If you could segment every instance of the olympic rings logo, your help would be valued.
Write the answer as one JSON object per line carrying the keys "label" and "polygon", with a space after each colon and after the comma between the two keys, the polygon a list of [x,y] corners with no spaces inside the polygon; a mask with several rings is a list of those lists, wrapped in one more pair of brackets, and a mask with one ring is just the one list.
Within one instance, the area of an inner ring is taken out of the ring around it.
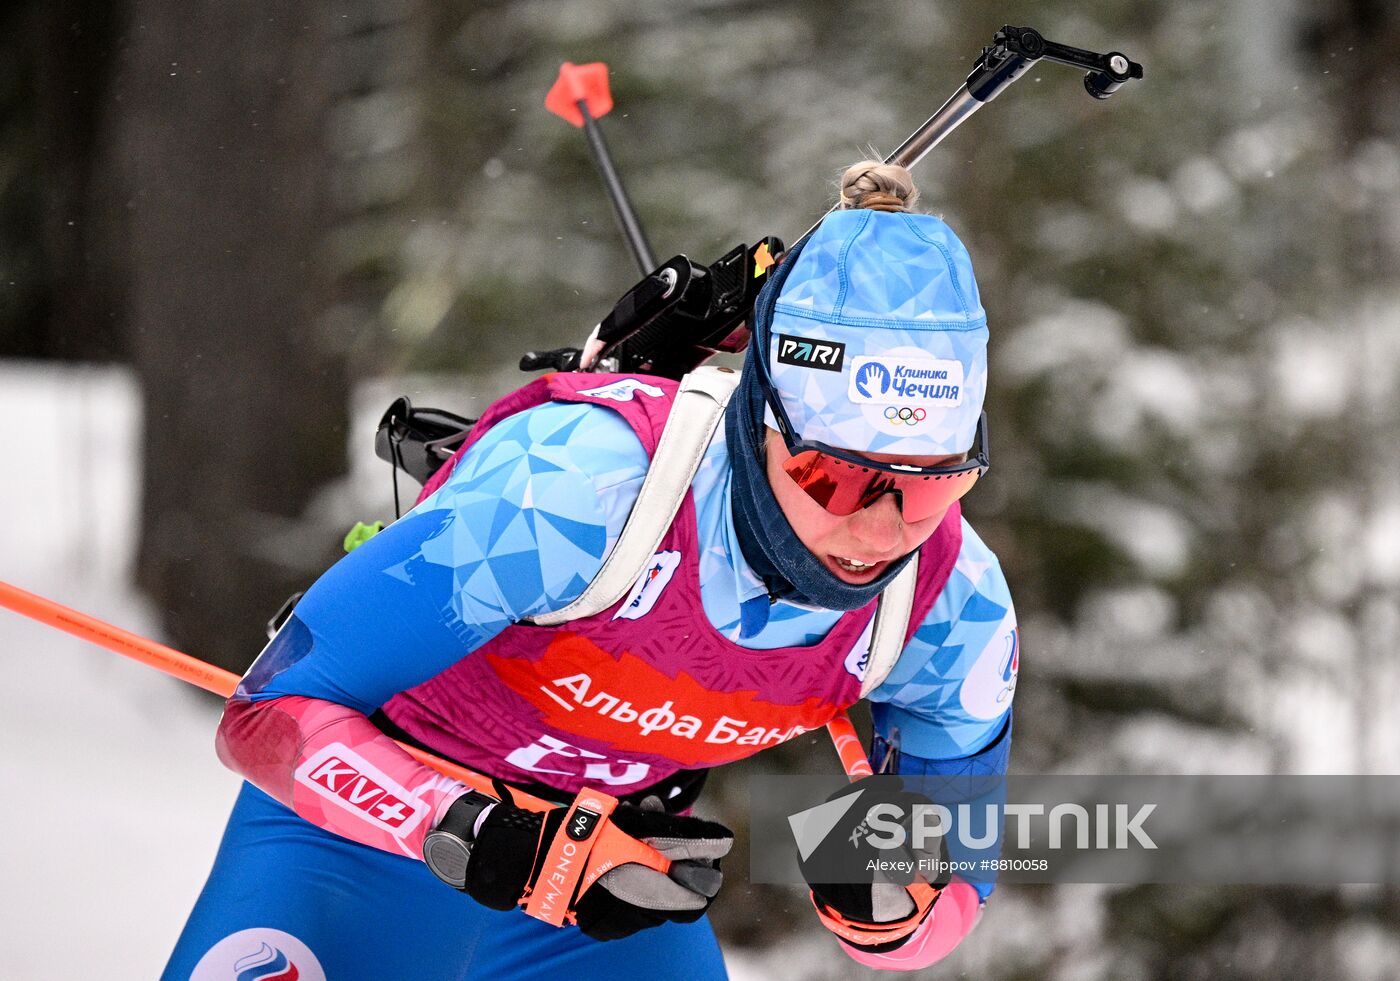
{"label": "olympic rings logo", "polygon": [[922,408],[899,407],[889,406],[884,409],[884,418],[893,424],[914,426],[923,421],[927,416],[926,410]]}

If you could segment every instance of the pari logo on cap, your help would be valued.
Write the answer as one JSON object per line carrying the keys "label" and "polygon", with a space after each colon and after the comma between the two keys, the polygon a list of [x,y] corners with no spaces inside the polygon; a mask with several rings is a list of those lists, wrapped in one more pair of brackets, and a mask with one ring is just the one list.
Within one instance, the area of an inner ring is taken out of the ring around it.
{"label": "pari logo on cap", "polygon": [[842,369],[845,353],[845,344],[828,340],[814,339],[780,333],[777,338],[777,358],[780,363],[800,367],[806,367],[838,372]]}
{"label": "pari logo on cap", "polygon": [[942,359],[878,356],[863,356],[852,359],[848,395],[851,401],[858,405],[896,405],[931,408],[952,408],[962,405],[964,393],[964,365],[959,361]]}

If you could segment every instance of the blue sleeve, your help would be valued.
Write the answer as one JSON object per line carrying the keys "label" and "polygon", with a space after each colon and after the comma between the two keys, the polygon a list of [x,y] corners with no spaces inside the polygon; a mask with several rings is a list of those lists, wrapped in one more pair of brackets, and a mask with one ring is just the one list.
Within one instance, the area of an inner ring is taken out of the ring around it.
{"label": "blue sleeve", "polygon": [[338,702],[368,714],[398,692],[426,681],[522,618],[561,608],[578,597],[621,532],[649,464],[646,451],[624,420],[610,409],[589,405],[546,404],[500,421],[465,454],[448,480],[437,492],[333,566],[305,593],[288,624],[266,648],[239,688],[242,696],[258,699],[297,694]]}

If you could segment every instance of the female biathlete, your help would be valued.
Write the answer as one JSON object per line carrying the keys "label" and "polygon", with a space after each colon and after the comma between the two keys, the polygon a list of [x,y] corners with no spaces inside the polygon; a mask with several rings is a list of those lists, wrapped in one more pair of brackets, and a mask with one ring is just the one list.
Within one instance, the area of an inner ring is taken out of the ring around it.
{"label": "female biathlete", "polygon": [[[211,874],[166,969],[166,979],[309,979],[724,978],[723,962],[706,914],[732,832],[689,813],[707,768],[740,759],[824,723],[859,698],[878,596],[910,565],[913,601],[897,663],[872,693],[877,765],[898,733],[897,772],[908,774],[1004,773],[1018,650],[1013,605],[996,559],[961,516],[958,501],[985,469],[986,322],[966,249],[938,217],[908,212],[917,193],[905,169],[867,160],[843,175],[842,206],[785,257],[756,304],[750,357],[678,510],[629,594],[602,612],[556,623],[600,573],[629,521],[647,518],[639,493],[678,394],[676,382],[644,375],[551,374],[496,403],[411,512],[344,558],[309,590],[229,700],[216,740],[221,759],[245,778]],[[815,911],[849,955],[873,967],[918,968],[940,958],[969,931],[991,887],[954,880],[940,889],[814,885]],[[498,778],[487,796],[414,761],[391,735]],[[617,864],[587,884],[578,879],[585,844],[607,840]],[[669,873],[626,858],[641,840],[672,860]],[[548,813],[515,806],[512,786],[564,804]]]}

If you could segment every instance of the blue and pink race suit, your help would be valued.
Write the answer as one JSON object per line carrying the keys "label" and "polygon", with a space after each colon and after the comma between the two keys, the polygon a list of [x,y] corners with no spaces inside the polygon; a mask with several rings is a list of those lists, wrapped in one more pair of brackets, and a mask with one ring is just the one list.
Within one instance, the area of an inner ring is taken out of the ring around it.
{"label": "blue and pink race suit", "polygon": [[[338,563],[311,589],[231,698],[219,736],[220,758],[247,778],[213,873],[168,968],[166,977],[220,977],[211,961],[230,937],[258,930],[280,931],[329,976],[461,977],[484,968],[509,977],[617,970],[640,955],[678,977],[721,977],[724,970],[707,923],[672,925],[606,944],[528,918],[486,910],[439,883],[419,860],[422,840],[465,787],[403,754],[385,730],[506,782],[568,793],[590,784],[620,797],[655,788],[677,806],[689,803],[687,777],[815,729],[859,698],[873,605],[845,614],[771,600],[735,540],[728,495],[729,460],[722,433],[711,445],[679,512],[633,591],[608,611],[552,629],[529,625],[526,618],[566,607],[582,592],[622,530],[671,407],[675,382],[642,376],[550,375],[494,405],[412,512]],[[924,547],[905,651],[873,699],[879,741],[899,729],[901,773],[1003,772],[1009,741],[1009,706],[1019,660],[1014,614],[997,563],[954,508]],[[903,949],[865,962],[916,967],[920,954],[959,940],[933,930],[936,914]],[[967,884],[953,897],[969,927],[979,895]],[[377,935],[391,920],[393,939]]]}

